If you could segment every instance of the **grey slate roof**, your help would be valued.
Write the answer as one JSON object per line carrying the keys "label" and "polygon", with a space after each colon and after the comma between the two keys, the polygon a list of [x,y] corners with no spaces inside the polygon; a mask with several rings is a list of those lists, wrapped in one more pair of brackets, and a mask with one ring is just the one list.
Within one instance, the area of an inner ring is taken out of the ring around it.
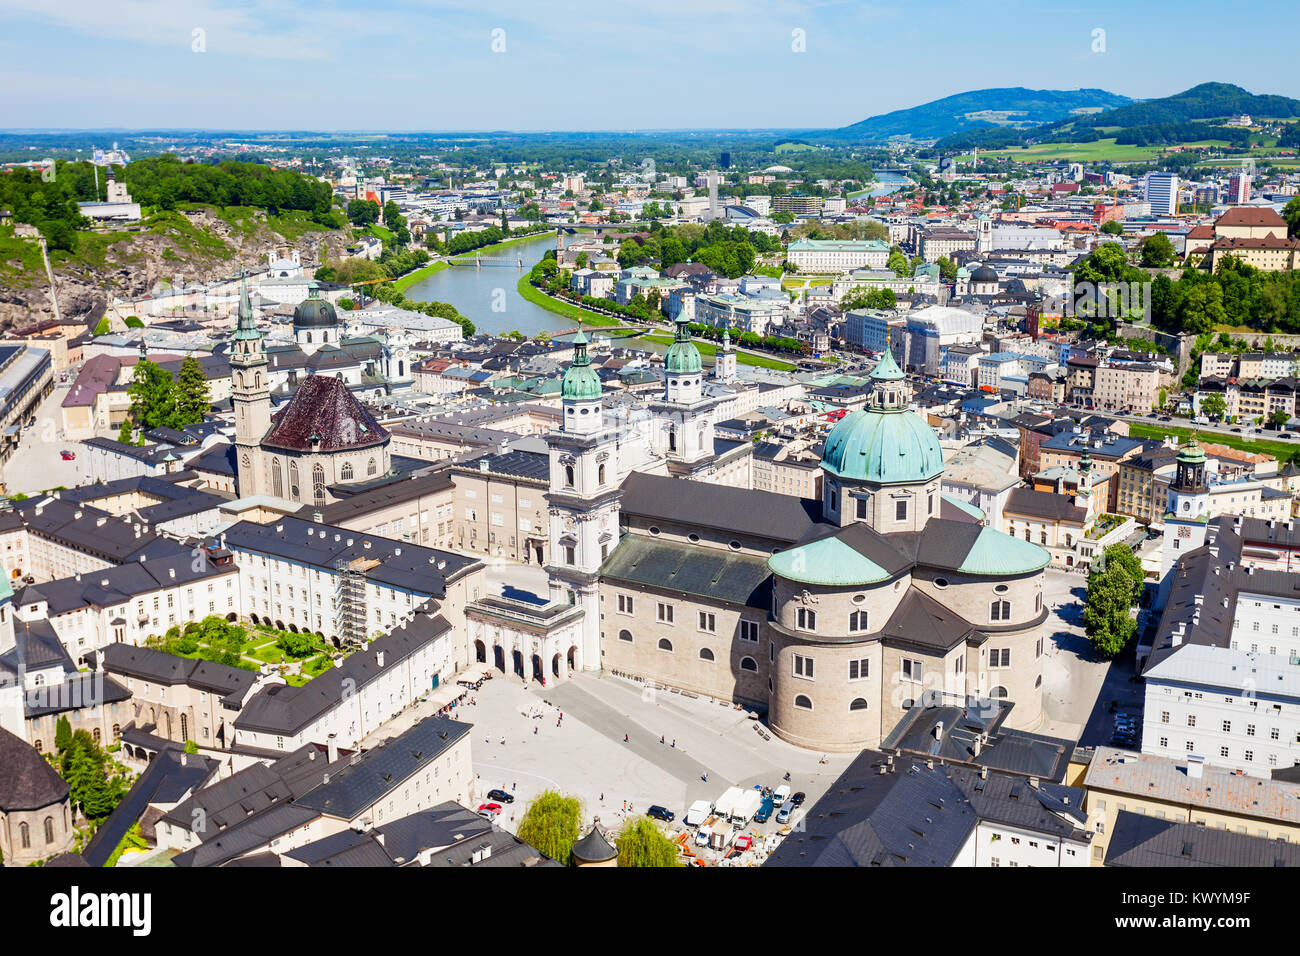
{"label": "grey slate roof", "polygon": [[638,534],[626,534],[599,571],[603,580],[646,586],[702,596],[714,600],[760,608],[770,605],[770,572],[764,559],[760,557],[652,538]]}
{"label": "grey slate roof", "polygon": [[799,541],[820,520],[821,502],[776,493],[746,490],[699,482],[684,482],[674,478],[633,472],[623,481],[620,508],[624,514],[657,518],[679,524],[718,529],[785,543]]}
{"label": "grey slate roof", "polygon": [[1004,513],[1043,519],[1054,522],[1065,521],[1082,523],[1086,516],[1085,509],[1074,504],[1068,496],[1049,492],[1023,488],[1011,489],[1004,507]]}
{"label": "grey slate roof", "polygon": [[357,760],[331,773],[328,784],[323,782],[295,800],[297,806],[309,808],[340,819],[352,820],[411,777],[425,768],[470,732],[471,725],[436,715],[419,722],[401,734],[363,752]]}
{"label": "grey slate roof", "polygon": [[40,809],[60,802],[68,797],[68,786],[58,774],[34,748],[10,732],[0,727],[0,812],[8,812]]}
{"label": "grey slate roof", "polygon": [[1156,818],[1121,809],[1117,815],[1106,852],[1105,866],[1119,867],[1300,867],[1300,846],[1280,840],[1273,840],[1190,823]]}
{"label": "grey slate roof", "polygon": [[190,659],[151,649],[118,642],[103,647],[102,667],[105,671],[168,685],[184,684],[226,697],[231,696],[239,698],[255,683],[258,673],[205,660]]}

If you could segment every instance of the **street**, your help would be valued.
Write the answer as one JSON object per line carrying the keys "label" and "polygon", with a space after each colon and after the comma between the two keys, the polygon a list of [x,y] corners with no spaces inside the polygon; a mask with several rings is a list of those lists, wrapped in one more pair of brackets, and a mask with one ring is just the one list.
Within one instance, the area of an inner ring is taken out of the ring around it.
{"label": "street", "polygon": [[[62,434],[61,403],[68,393],[69,385],[58,385],[37,407],[34,425],[22,432],[18,448],[4,466],[4,485],[6,494],[24,493],[30,495],[58,487],[74,487],[82,482],[83,458],[79,442],[66,440]],[[63,461],[59,452],[65,448],[77,454],[74,461]]]}

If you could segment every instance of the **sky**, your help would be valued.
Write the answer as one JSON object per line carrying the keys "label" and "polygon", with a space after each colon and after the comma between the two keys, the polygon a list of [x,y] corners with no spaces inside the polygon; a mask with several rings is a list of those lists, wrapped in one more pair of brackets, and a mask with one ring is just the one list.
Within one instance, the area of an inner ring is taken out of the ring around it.
{"label": "sky", "polygon": [[1027,0],[915,0],[909,3],[814,0],[339,0],[0,0],[0,85],[4,90],[0,128],[138,128],[346,130],[588,130],[828,128],[968,90],[1004,86],[1050,89],[1100,88],[1137,98],[1162,97],[1205,81],[1235,82],[1253,92],[1300,96],[1300,75],[1292,61],[1300,10],[1292,1],[1258,0],[1238,7],[1199,0],[1148,0],[1065,5]]}

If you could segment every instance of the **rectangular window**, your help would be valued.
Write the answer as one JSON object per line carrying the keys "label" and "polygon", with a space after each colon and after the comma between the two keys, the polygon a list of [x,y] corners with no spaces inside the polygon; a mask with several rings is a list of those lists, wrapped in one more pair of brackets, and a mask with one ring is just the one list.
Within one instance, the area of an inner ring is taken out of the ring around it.
{"label": "rectangular window", "polygon": [[902,671],[904,679],[919,682],[923,680],[923,664],[920,660],[902,659]]}
{"label": "rectangular window", "polygon": [[859,680],[869,678],[869,659],[853,659],[849,661],[849,680]]}
{"label": "rectangular window", "polygon": [[699,614],[699,630],[705,632],[712,633],[716,632],[715,616],[713,613],[700,611]]}
{"label": "rectangular window", "polygon": [[742,641],[757,642],[759,638],[759,626],[758,622],[748,621],[740,620],[739,635]]}
{"label": "rectangular window", "polygon": [[624,614],[632,614],[634,607],[633,596],[620,594],[618,597],[618,612]]}
{"label": "rectangular window", "polygon": [[990,668],[1004,668],[1010,666],[1010,648],[995,649],[990,650],[990,660],[989,664]]}
{"label": "rectangular window", "polygon": [[814,662],[812,658],[806,657],[797,654],[792,657],[793,663],[793,675],[805,678],[810,680],[814,678]]}
{"label": "rectangular window", "polygon": [[907,499],[899,499],[895,501],[895,505],[896,521],[905,521],[907,518]]}
{"label": "rectangular window", "polygon": [[799,607],[796,614],[797,627],[802,630],[813,631],[816,627],[816,613],[809,608]]}
{"label": "rectangular window", "polygon": [[657,621],[672,624],[674,619],[673,614],[673,606],[665,603],[659,603],[657,606]]}
{"label": "rectangular window", "polygon": [[855,508],[855,514],[858,519],[866,519],[868,516],[868,500],[860,497],[856,499]]}

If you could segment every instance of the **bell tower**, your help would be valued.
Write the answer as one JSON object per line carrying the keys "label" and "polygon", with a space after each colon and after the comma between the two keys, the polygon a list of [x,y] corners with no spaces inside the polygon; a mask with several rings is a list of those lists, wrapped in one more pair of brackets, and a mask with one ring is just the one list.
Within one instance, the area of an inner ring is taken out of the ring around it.
{"label": "bell tower", "polygon": [[1209,516],[1209,490],[1206,481],[1206,456],[1195,431],[1183,445],[1176,460],[1176,473],[1169,489],[1167,512],[1164,517],[1165,532],[1162,539],[1161,560],[1161,577],[1156,606],[1163,606],[1172,583],[1173,570],[1182,555],[1202,546],[1205,541]]}
{"label": "bell tower", "polygon": [[241,278],[237,328],[234,336],[230,362],[232,373],[232,402],[235,414],[235,438],[237,461],[238,492],[242,497],[267,492],[267,483],[264,478],[260,442],[270,428],[270,389],[267,359],[262,335],[255,322],[245,280]]}

